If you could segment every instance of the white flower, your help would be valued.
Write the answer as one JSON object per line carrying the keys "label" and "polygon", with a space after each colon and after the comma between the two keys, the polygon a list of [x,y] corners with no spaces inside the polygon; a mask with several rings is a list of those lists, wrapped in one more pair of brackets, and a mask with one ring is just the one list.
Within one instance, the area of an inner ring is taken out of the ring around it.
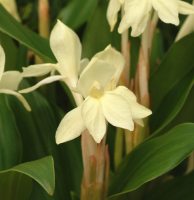
{"label": "white flower", "polygon": [[3,49],[0,45],[0,93],[8,94],[9,95],[13,95],[18,98],[18,99],[29,112],[31,109],[29,105],[23,96],[17,92],[16,91],[18,88],[20,81],[21,83],[22,77],[22,76],[20,72],[16,71],[10,71],[4,72],[5,62],[5,54]]}
{"label": "white flower", "polygon": [[66,115],[62,120],[57,130],[56,135],[56,140],[57,144],[59,144],[73,139],[81,135],[82,131],[88,129],[90,134],[91,134],[96,142],[100,143],[106,132],[107,125],[107,121],[112,125],[133,131],[134,129],[134,124],[133,120],[141,123],[141,119],[146,117],[151,114],[151,111],[137,103],[136,97],[130,90],[123,86],[116,87],[117,84],[124,66],[124,59],[122,55],[110,46],[108,46],[105,50],[95,55],[83,71],[80,76],[77,87],[78,91],[84,96],[85,100],[80,106],[74,109],[68,113]]}
{"label": "white flower", "polygon": [[156,11],[159,17],[163,22],[172,24],[177,25],[179,24],[179,13],[182,14],[194,14],[194,6],[190,5],[190,4],[180,0],[121,0],[110,0],[107,12],[107,18],[112,30],[113,30],[114,27],[117,21],[117,17],[118,13],[121,8],[122,5],[124,9],[124,16],[123,16],[120,24],[118,30],[120,34],[132,26],[132,30],[131,35],[135,37],[138,36],[143,33],[146,27],[151,14],[153,10]]}
{"label": "white flower", "polygon": [[77,35],[69,28],[60,21],[58,20],[51,33],[50,40],[50,46],[53,53],[57,61],[56,65],[52,63],[32,65],[23,69],[23,77],[34,77],[41,76],[45,75],[49,73],[54,74],[55,70],[56,71],[60,74],[58,75],[52,75],[44,79],[35,85],[29,88],[20,91],[20,93],[27,93],[32,91],[38,88],[43,85],[56,81],[61,80],[65,82],[70,88],[74,88],[76,86],[78,78],[79,71],[81,70],[82,64],[83,63],[85,63],[85,60],[81,61],[81,53],[82,49],[80,41]]}
{"label": "white flower", "polygon": [[[176,38],[175,41],[177,41],[184,37],[192,32],[194,32],[194,15],[189,15],[191,16],[188,16],[186,20],[184,22],[181,28],[178,33]],[[193,3],[194,5],[194,0]]]}
{"label": "white flower", "polygon": [[17,6],[15,0],[0,0],[0,4],[2,4],[5,8],[13,17],[19,21],[20,21],[20,18],[17,10]]}

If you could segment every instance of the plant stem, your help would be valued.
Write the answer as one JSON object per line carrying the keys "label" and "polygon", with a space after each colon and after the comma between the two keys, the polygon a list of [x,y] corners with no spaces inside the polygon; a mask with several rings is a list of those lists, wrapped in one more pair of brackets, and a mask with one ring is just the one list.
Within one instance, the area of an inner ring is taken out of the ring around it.
{"label": "plant stem", "polygon": [[81,200],[105,200],[106,196],[108,183],[109,165],[109,158],[108,149],[105,142],[106,141],[106,137],[104,137],[100,144],[96,144],[93,139],[90,135],[88,131],[85,131],[82,135],[82,140],[81,138],[82,146],[82,152],[84,169],[81,190]]}
{"label": "plant stem", "polygon": [[[108,186],[109,170],[109,156],[108,149],[106,145],[106,137],[103,138],[100,144],[96,143],[93,138],[88,131],[89,130],[85,130],[82,134],[81,139],[82,156],[83,162],[83,175],[81,187],[81,200],[105,200],[106,198],[107,190]],[[77,105],[78,107],[83,101],[83,100],[82,96],[78,94],[73,92],[72,94],[74,98]]]}

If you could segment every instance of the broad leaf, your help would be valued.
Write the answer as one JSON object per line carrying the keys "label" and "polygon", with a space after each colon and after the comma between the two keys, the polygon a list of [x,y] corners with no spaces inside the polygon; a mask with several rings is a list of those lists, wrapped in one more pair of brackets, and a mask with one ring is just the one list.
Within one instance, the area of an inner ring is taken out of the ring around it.
{"label": "broad leaf", "polygon": [[116,173],[110,186],[110,195],[115,196],[132,191],[136,189],[145,183],[158,177],[172,169],[176,166],[190,154],[194,149],[194,124],[183,124],[176,127],[171,130],[167,133],[161,136],[146,141],[137,147],[132,153],[127,156]]}
{"label": "broad leaf", "polygon": [[[6,184],[7,180],[9,183],[9,179],[8,178],[1,182],[2,181],[1,176],[5,176],[7,173],[10,178],[9,173],[15,172],[23,174],[31,178],[37,182],[46,190],[48,194],[53,195],[55,186],[55,179],[54,168],[54,164],[53,160],[51,156],[49,156],[38,160],[37,160],[29,162],[23,163],[14,167],[10,169],[6,170],[0,172],[0,184]],[[1,191],[0,195],[1,195],[3,191]],[[14,178],[12,181],[14,182]]]}
{"label": "broad leaf", "polygon": [[158,111],[154,112],[152,117],[151,118],[151,124],[152,130],[155,130],[154,134],[161,132],[161,130],[165,128],[176,116],[180,111],[184,105],[185,101],[186,101],[188,96],[190,92],[193,87],[194,83],[194,71],[192,72],[191,72],[173,88],[169,93],[164,99],[161,104],[161,106],[156,110]]}
{"label": "broad leaf", "polygon": [[194,47],[194,34],[190,34],[176,43],[172,45],[172,46],[163,60],[158,70],[154,73],[153,74],[150,80],[150,89],[152,101],[152,109],[155,111],[159,106],[164,98],[175,85],[181,80],[193,69],[194,69],[194,61],[193,57]]}

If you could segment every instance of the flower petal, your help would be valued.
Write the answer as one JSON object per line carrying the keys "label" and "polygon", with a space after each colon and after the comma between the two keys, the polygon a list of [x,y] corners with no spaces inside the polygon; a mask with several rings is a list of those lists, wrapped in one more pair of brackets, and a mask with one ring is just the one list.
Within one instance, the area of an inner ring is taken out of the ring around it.
{"label": "flower petal", "polygon": [[176,25],[180,24],[179,23],[179,19],[178,15],[179,7],[177,3],[177,0],[159,0],[155,1],[157,0],[152,0],[152,4],[154,8],[158,13],[159,18],[164,22],[166,23],[170,23]]}
{"label": "flower petal", "polygon": [[132,118],[130,107],[127,101],[119,95],[118,94],[114,94],[114,92],[106,92],[106,93],[100,100],[102,105],[102,109],[105,116],[105,117],[109,123],[117,127],[123,128],[132,131],[134,130],[134,124]]}
{"label": "flower petal", "polygon": [[194,14],[194,6],[186,2],[179,0],[178,0],[179,12],[180,13],[186,15]]}
{"label": "flower petal", "polygon": [[121,86],[117,87],[114,91],[113,89],[112,93],[120,95],[121,97],[127,101],[131,111],[132,119],[141,119],[146,117],[152,114],[151,110],[150,110],[147,108],[143,106],[138,103],[137,104],[137,100],[135,94],[127,88],[123,86]]}
{"label": "flower petal", "polygon": [[85,59],[82,59],[80,63],[80,67],[79,74],[83,73],[82,72],[86,67],[89,63],[89,59],[87,58],[83,58]]}
{"label": "flower petal", "polygon": [[0,89],[4,89],[17,90],[20,83],[22,79],[22,74],[20,72],[16,71],[6,71],[8,72],[4,72],[1,79],[0,84]]}
{"label": "flower petal", "polygon": [[20,21],[20,19],[17,9],[17,5],[15,0],[0,0],[0,4],[1,2],[2,4],[9,13],[15,18],[19,21]]}
{"label": "flower petal", "polygon": [[5,54],[3,49],[0,44],[0,81],[1,79],[4,71],[5,63]]}
{"label": "flower petal", "polygon": [[119,10],[121,9],[121,5],[122,5],[120,1],[118,0],[110,0],[109,3],[107,11],[107,19],[109,24],[111,28],[111,30],[112,32],[117,21],[118,15]]}
{"label": "flower petal", "polygon": [[135,122],[139,125],[143,127],[144,127],[144,121],[141,119],[134,119]]}
{"label": "flower petal", "polygon": [[58,62],[58,70],[63,76],[67,76],[72,79],[76,82],[78,77],[79,67],[80,69],[81,49],[81,44],[79,39],[75,32],[74,32],[68,27],[60,21],[58,19],[57,23],[53,29],[51,33],[50,40],[50,45],[53,52]]}
{"label": "flower petal", "polygon": [[31,111],[31,109],[28,103],[24,97],[20,94],[17,92],[7,89],[0,89],[0,93],[2,93],[15,96],[23,105],[27,111]]}
{"label": "flower petal", "polygon": [[187,35],[193,32],[194,30],[194,17],[193,15],[189,15],[191,16],[188,16],[186,20],[184,22],[176,37],[175,41],[177,41],[181,39]]}
{"label": "flower petal", "polygon": [[59,75],[55,75],[57,76],[51,76],[46,78],[39,82],[35,85],[34,86],[18,91],[21,93],[28,93],[33,91],[44,85],[57,81],[59,81],[64,79],[64,77]]}
{"label": "flower petal", "polygon": [[98,53],[93,57],[96,58],[97,58],[106,62],[112,65],[113,66],[115,71],[113,79],[114,79],[116,84],[119,80],[121,74],[123,70],[125,65],[125,61],[124,57],[120,52],[116,50],[110,45],[109,45],[105,48],[106,49]]}
{"label": "flower petal", "polygon": [[96,143],[100,143],[106,133],[106,123],[102,110],[99,100],[91,97],[88,97],[84,102],[82,106],[82,116],[85,124],[88,130],[93,137],[96,142]]}
{"label": "flower petal", "polygon": [[136,102],[131,102],[133,101],[129,102],[130,103],[130,107],[132,115],[132,118],[135,119],[141,119],[146,117],[152,114],[152,111],[149,109],[143,106]]}
{"label": "flower petal", "polygon": [[132,27],[132,33],[131,33],[134,37],[138,36],[142,33],[143,33],[147,25],[148,20],[150,15],[151,7],[152,9],[150,0],[141,0],[141,3],[139,3],[139,0],[131,0],[129,1],[125,1],[124,8],[125,13],[123,17],[119,26],[118,32],[121,33],[122,33],[130,27]]}
{"label": "flower petal", "polygon": [[113,90],[114,93],[120,95],[125,99],[128,101],[137,101],[137,99],[134,93],[126,87],[122,86],[118,86],[115,90]]}
{"label": "flower petal", "polygon": [[81,115],[81,107],[78,107],[67,113],[60,123],[57,129],[56,134],[56,143],[58,144],[66,142],[74,139],[80,136],[82,132],[85,128]]}
{"label": "flower petal", "polygon": [[56,69],[56,64],[46,63],[48,64],[39,64],[33,65],[26,67],[23,68],[23,74],[22,72],[23,77],[36,77],[45,75]]}
{"label": "flower petal", "polygon": [[98,82],[99,84],[102,88],[106,87],[109,82],[111,82],[113,76],[115,72],[115,71],[114,67],[110,64],[102,60],[100,60],[97,58],[93,58],[88,65],[83,71],[80,76],[80,78],[78,81],[77,88],[80,93],[86,98],[89,94],[92,86],[93,86],[94,82]]}

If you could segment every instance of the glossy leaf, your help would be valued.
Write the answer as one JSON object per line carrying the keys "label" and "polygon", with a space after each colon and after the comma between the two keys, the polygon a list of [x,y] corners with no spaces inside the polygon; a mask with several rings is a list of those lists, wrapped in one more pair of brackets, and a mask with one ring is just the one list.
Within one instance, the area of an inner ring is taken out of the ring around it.
{"label": "glossy leaf", "polygon": [[194,34],[191,34],[174,44],[172,46],[169,50],[158,69],[152,76],[150,80],[150,88],[152,103],[152,109],[155,111],[159,106],[164,98],[174,86],[188,74],[194,67],[194,61],[193,57],[194,47]]}
{"label": "glossy leaf", "polygon": [[182,80],[176,85],[164,99],[161,104],[161,105],[157,110],[157,111],[153,113],[153,116],[151,116],[151,120],[152,130],[155,130],[154,134],[161,132],[161,130],[165,128],[176,116],[180,111],[184,105],[185,101],[186,101],[188,96],[190,92],[193,87],[194,83],[194,71],[192,71]]}
{"label": "glossy leaf", "polygon": [[4,176],[4,174],[12,172],[17,172],[25,175],[28,176],[37,182],[51,195],[54,193],[55,183],[54,167],[54,163],[52,157],[50,156],[46,157],[41,159],[29,162],[23,163],[14,167],[10,169],[6,170],[0,172],[0,178],[3,173]]}
{"label": "glossy leaf", "polygon": [[180,125],[174,128],[167,133],[161,136],[146,141],[140,145],[130,154],[126,157],[120,167],[116,173],[110,186],[110,195],[115,196],[132,191],[136,189],[145,183],[158,177],[172,169],[176,166],[190,154],[194,149],[194,124],[190,123]]}
{"label": "glossy leaf", "polygon": [[50,49],[49,45],[48,40],[42,38],[35,33],[25,27],[17,21],[0,5],[0,31],[6,34],[20,42],[22,44],[29,48],[36,53],[42,58],[48,61],[55,61],[55,59]]}

